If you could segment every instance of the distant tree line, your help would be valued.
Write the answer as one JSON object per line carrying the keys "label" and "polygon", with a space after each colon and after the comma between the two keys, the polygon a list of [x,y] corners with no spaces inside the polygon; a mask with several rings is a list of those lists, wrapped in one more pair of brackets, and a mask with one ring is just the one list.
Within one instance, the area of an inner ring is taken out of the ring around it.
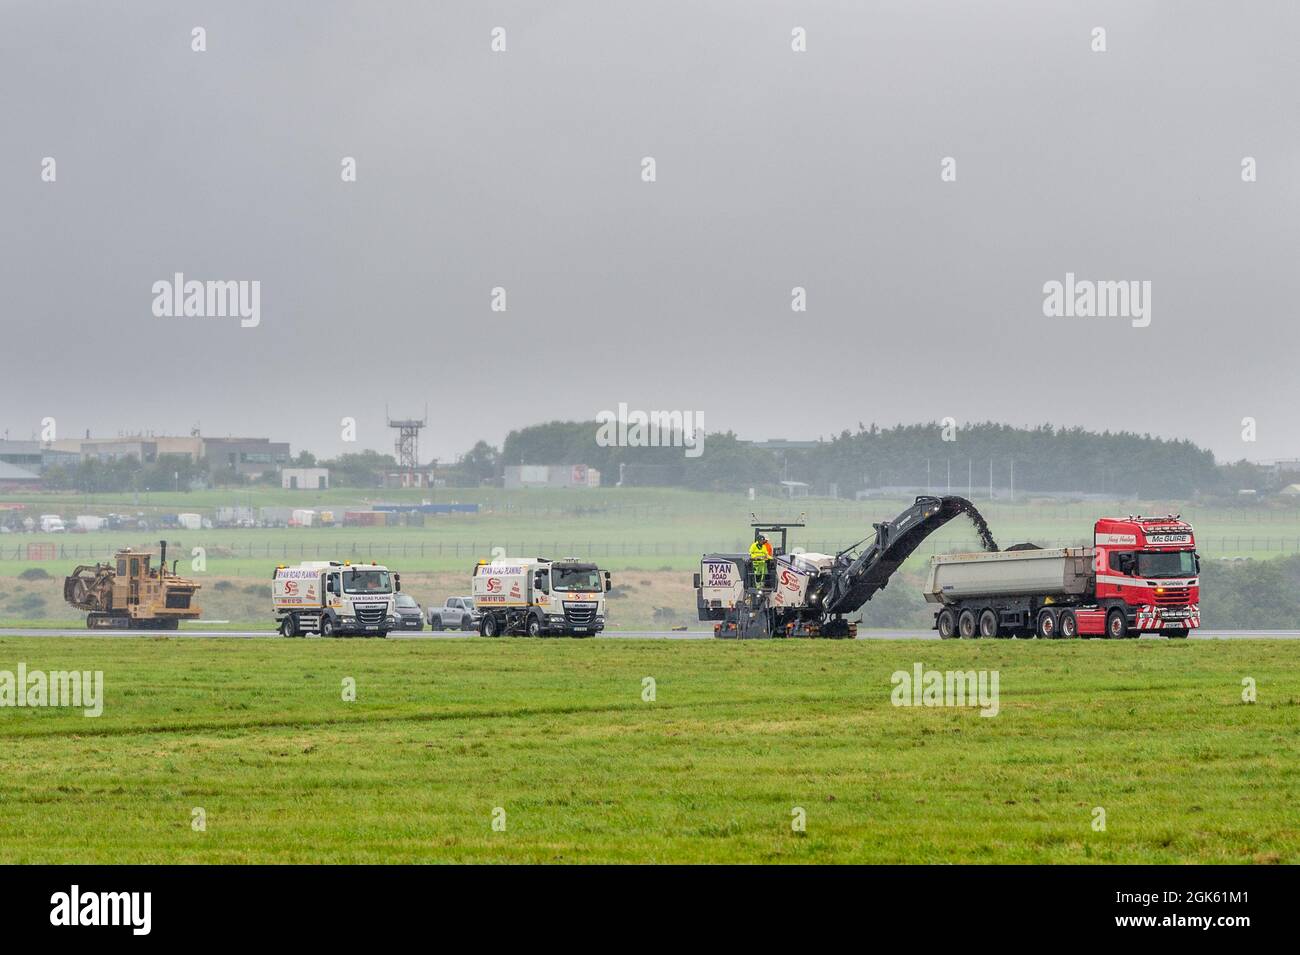
{"label": "distant tree line", "polygon": [[774,485],[781,480],[802,481],[821,494],[835,486],[843,496],[864,489],[898,486],[944,488],[963,493],[969,481],[976,489],[988,486],[991,463],[995,487],[1026,490],[1094,492],[1141,498],[1185,498],[1269,487],[1270,477],[1263,469],[1246,462],[1219,466],[1212,453],[1189,442],[1127,432],[1100,432],[1044,425],[1027,429],[989,422],[946,429],[939,423],[903,425],[883,429],[875,425],[841,433],[810,448],[776,452],[741,441],[732,433],[707,434],[700,457],[686,457],[681,447],[604,447],[596,443],[597,423],[554,421],[509,432],[500,455],[501,464],[587,464],[601,470],[604,484],[616,483],[622,465],[625,484],[666,484],[706,490],[737,490]]}
{"label": "distant tree line", "polygon": [[742,441],[731,432],[706,434],[702,454],[688,458],[684,441],[679,434],[675,446],[645,447],[623,447],[599,444],[597,440],[599,425],[595,422],[554,421],[509,432],[500,453],[501,466],[584,464],[600,470],[603,484],[612,485],[620,480],[620,465],[624,485],[655,485],[678,486],[700,490],[731,491],[777,483],[780,478],[780,462],[771,453]]}
{"label": "distant tree line", "polygon": [[142,464],[133,454],[105,462],[95,458],[84,458],[74,466],[57,465],[46,469],[41,476],[42,487],[51,490],[96,493],[190,490],[191,485],[211,483],[206,460],[192,460],[188,455],[160,455],[155,461]]}
{"label": "distant tree line", "polygon": [[[1172,440],[1129,432],[1100,432],[1044,425],[1027,429],[989,422],[946,428],[937,422],[889,427],[860,426],[803,449],[773,450],[743,441],[731,432],[705,434],[701,455],[688,454],[682,437],[663,436],[659,447],[625,447],[598,441],[598,422],[552,421],[511,431],[499,450],[482,439],[450,465],[438,468],[438,476],[452,486],[470,487],[499,482],[505,466],[584,464],[600,470],[603,484],[670,486],[713,491],[742,491],[750,487],[770,490],[783,480],[805,482],[813,493],[849,496],[860,490],[896,487],[965,490],[970,483],[977,490],[992,484],[1024,491],[1079,491],[1147,499],[1187,499],[1209,495],[1233,495],[1240,489],[1270,490],[1300,479],[1300,474],[1280,475],[1245,461],[1218,465],[1212,453],[1186,440]],[[45,488],[88,493],[180,489],[255,483],[279,484],[279,473],[273,469],[252,480],[179,455],[160,455],[156,461],[143,464],[132,456],[108,462],[90,458],[70,467],[51,467],[42,474]],[[329,467],[333,487],[382,487],[385,475],[399,469],[393,455],[366,449],[320,460],[302,450],[290,465]]]}

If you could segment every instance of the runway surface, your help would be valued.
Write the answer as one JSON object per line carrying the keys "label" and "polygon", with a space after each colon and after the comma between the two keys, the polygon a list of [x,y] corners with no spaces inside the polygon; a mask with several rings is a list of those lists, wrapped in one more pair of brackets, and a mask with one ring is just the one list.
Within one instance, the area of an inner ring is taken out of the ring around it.
{"label": "runway surface", "polygon": [[[71,629],[13,628],[0,628],[0,637],[38,637],[134,639],[163,636],[181,639],[285,639],[274,631],[190,630],[160,632]],[[1206,630],[1193,632],[1189,639],[1300,639],[1299,630]],[[595,639],[607,640],[640,639],[659,639],[684,640],[713,639],[712,630],[691,630],[687,631],[609,631]],[[858,640],[938,640],[937,632],[931,631],[873,631],[859,633]],[[432,640],[477,638],[477,634],[453,631],[426,632],[392,632],[386,639],[417,640]],[[1148,636],[1141,639],[1164,639],[1159,637]]]}

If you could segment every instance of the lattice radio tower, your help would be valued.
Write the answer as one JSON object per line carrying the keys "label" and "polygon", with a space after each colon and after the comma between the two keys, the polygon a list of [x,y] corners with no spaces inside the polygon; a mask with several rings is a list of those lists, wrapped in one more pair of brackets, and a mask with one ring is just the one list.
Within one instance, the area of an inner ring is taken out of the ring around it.
{"label": "lattice radio tower", "polygon": [[427,404],[424,417],[420,419],[393,419],[386,414],[388,426],[396,430],[398,434],[395,444],[396,457],[399,467],[411,474],[413,478],[420,465],[419,448],[419,432],[427,425]]}

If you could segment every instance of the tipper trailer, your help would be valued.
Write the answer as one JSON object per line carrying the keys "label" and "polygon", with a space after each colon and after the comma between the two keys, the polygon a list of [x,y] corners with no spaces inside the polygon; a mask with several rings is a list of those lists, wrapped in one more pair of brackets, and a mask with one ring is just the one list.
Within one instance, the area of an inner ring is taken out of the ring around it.
{"label": "tipper trailer", "polygon": [[1023,544],[1003,552],[939,555],[932,558],[924,595],[927,601],[941,605],[935,615],[934,627],[942,638],[1103,636],[1115,640],[1151,632],[1181,639],[1200,625],[1199,566],[1192,526],[1173,514],[1165,517],[1102,518],[1095,523],[1092,547],[1046,549]]}

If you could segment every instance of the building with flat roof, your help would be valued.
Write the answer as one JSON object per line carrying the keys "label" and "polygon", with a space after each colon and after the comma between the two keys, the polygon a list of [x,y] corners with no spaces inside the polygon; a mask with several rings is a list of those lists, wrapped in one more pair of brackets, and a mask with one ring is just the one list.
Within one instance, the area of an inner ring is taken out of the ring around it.
{"label": "building with flat roof", "polygon": [[550,487],[559,488],[599,487],[601,478],[599,471],[584,464],[563,464],[561,465],[531,465],[505,466],[503,473],[503,485],[505,489],[516,489]]}
{"label": "building with flat roof", "polygon": [[15,465],[0,461],[0,488],[13,489],[20,489],[38,487],[41,479],[39,475]]}
{"label": "building with flat roof", "polygon": [[323,490],[329,488],[329,469],[316,467],[310,468],[286,467],[280,470],[282,489],[305,490]]}
{"label": "building with flat roof", "polygon": [[209,472],[255,478],[266,472],[280,469],[290,463],[290,450],[288,442],[274,442],[267,438],[228,438],[203,438],[203,456],[207,461]]}
{"label": "building with flat roof", "polygon": [[[195,434],[178,436],[138,434],[101,437],[64,438],[39,446],[47,454],[53,453],[65,458],[56,463],[67,463],[66,457],[72,455],[81,460],[95,460],[107,462],[133,457],[143,463],[154,463],[163,456],[186,456],[192,461],[206,459],[210,472],[254,478],[287,465],[290,459],[289,443],[254,437],[206,437]],[[36,442],[6,442],[15,445],[36,445]]]}

